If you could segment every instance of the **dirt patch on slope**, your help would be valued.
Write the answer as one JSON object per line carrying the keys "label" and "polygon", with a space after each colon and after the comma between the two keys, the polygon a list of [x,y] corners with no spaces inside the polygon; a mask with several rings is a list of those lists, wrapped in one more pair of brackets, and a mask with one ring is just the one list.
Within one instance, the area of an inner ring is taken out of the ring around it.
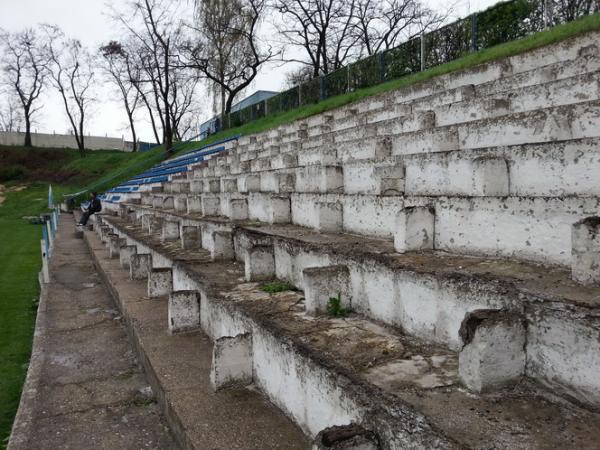
{"label": "dirt patch on slope", "polygon": [[9,188],[8,187],[7,189],[5,185],[0,184],[0,206],[6,199],[6,195],[11,192],[18,192],[23,190],[27,188],[27,186],[25,185],[20,185]]}

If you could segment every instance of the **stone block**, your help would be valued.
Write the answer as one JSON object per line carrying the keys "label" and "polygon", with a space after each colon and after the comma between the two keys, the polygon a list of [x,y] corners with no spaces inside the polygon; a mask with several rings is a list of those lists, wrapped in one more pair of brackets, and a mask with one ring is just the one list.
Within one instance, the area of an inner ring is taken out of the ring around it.
{"label": "stone block", "polygon": [[479,393],[495,389],[518,382],[524,374],[526,358],[525,349],[526,338],[525,321],[518,313],[504,310],[478,310],[467,313],[462,323],[459,333],[464,346],[459,354],[459,376],[462,382],[468,389]]}
{"label": "stone block", "polygon": [[427,249],[433,249],[434,239],[434,225],[435,217],[433,209],[428,207],[406,207],[396,217],[394,236],[394,245],[397,252],[402,253]]}
{"label": "stone block", "polygon": [[152,204],[153,208],[159,209],[162,208],[163,202],[163,197],[161,196],[153,196],[152,199]]}
{"label": "stone block", "polygon": [[174,209],[174,203],[175,199],[174,196],[166,196],[163,198],[162,209]]}
{"label": "stone block", "polygon": [[180,227],[179,222],[170,220],[165,220],[163,223],[161,238],[162,241],[172,241],[180,239]]}
{"label": "stone block", "polygon": [[203,195],[202,198],[202,214],[205,216],[215,216],[220,215],[220,201],[219,197],[215,196],[211,196]]}
{"label": "stone block", "polygon": [[204,192],[207,193],[219,193],[221,188],[220,181],[219,179],[206,179],[204,185]]}
{"label": "stone block", "polygon": [[298,165],[297,155],[288,153],[282,153],[284,154],[279,154],[275,156],[271,160],[271,167],[274,169],[281,169],[294,167]]}
{"label": "stone block", "polygon": [[211,250],[210,248],[212,261],[221,260],[232,260],[235,256],[232,232],[228,231],[213,231],[212,236],[213,244]]}
{"label": "stone block", "polygon": [[154,216],[153,216],[150,221],[150,225],[148,230],[150,234],[162,234],[163,224],[164,220],[162,217]]}
{"label": "stone block", "polygon": [[261,173],[260,178],[260,191],[263,192],[279,193],[292,192],[295,190],[295,175],[289,172],[269,171]]}
{"label": "stone block", "polygon": [[212,387],[216,391],[227,388],[240,387],[245,387],[252,383],[253,377],[253,364],[252,335],[248,332],[231,337],[227,336],[219,338],[214,342],[210,379]]}
{"label": "stone block", "polygon": [[189,214],[198,213],[202,213],[202,207],[201,196],[196,195],[192,195],[187,198],[187,213]]}
{"label": "stone block", "polygon": [[296,170],[296,180],[295,191],[303,193],[336,193],[343,189],[344,184],[342,167],[338,166],[326,166],[315,165],[311,166],[306,166]]}
{"label": "stone block", "polygon": [[244,220],[248,219],[248,206],[247,199],[243,198],[231,198],[227,200],[229,204],[228,206],[229,212],[228,217],[232,220]]}
{"label": "stone block", "polygon": [[244,251],[245,279],[248,282],[273,279],[275,276],[275,267],[274,250],[272,245],[256,245],[248,248]]}
{"label": "stone block", "polygon": [[200,227],[196,226],[181,226],[181,242],[183,250],[200,250],[202,247],[201,231]]}
{"label": "stone block", "polygon": [[576,281],[585,285],[600,284],[600,217],[594,216],[579,221],[572,225],[571,236],[572,249],[571,256],[571,268],[572,278]]}
{"label": "stone block", "polygon": [[129,268],[130,266],[131,257],[137,253],[137,246],[133,245],[125,245],[120,248],[119,257],[121,267],[125,268]]}
{"label": "stone block", "polygon": [[120,248],[125,245],[126,245],[126,239],[122,238],[117,235],[114,235],[110,237],[109,244],[109,257],[112,258],[116,258],[119,256],[120,252]]}
{"label": "stone block", "polygon": [[290,201],[289,197],[279,196],[272,196],[269,198],[268,217],[268,223],[289,223],[291,219]]}
{"label": "stone block", "polygon": [[131,255],[130,260],[130,278],[133,280],[139,280],[146,279],[149,273],[152,269],[152,254],[137,254]]}
{"label": "stone block", "polygon": [[148,297],[153,298],[164,296],[171,293],[173,286],[173,280],[171,268],[154,268],[149,273],[147,287]]}
{"label": "stone block", "polygon": [[171,292],[168,303],[168,324],[169,332],[173,333],[192,330],[199,328],[200,324],[200,309],[201,295],[196,291],[186,290]]}
{"label": "stone block", "polygon": [[303,283],[305,298],[306,312],[313,315],[317,314],[326,313],[329,299],[339,296],[343,305],[348,306],[351,300],[349,296],[350,277],[348,267],[341,265],[335,265],[333,266],[305,268],[302,272],[303,276]]}
{"label": "stone block", "polygon": [[150,214],[142,214],[141,219],[141,226],[145,231],[149,231],[150,229],[150,224],[153,216]]}
{"label": "stone block", "polygon": [[143,193],[141,197],[141,204],[145,206],[152,206],[153,202],[153,199],[151,195],[147,193]]}
{"label": "stone block", "polygon": [[221,181],[221,192],[228,193],[234,193],[238,191],[238,188],[237,179],[233,178],[223,178],[219,181]]}
{"label": "stone block", "polygon": [[188,208],[188,205],[187,207],[188,201],[187,196],[180,195],[175,197],[174,198],[174,207],[175,211],[180,212],[187,212]]}
{"label": "stone block", "polygon": [[239,177],[237,181],[238,183],[238,191],[242,193],[252,192],[256,192],[260,191],[260,176],[256,174],[247,174]]}
{"label": "stone block", "polygon": [[339,202],[318,202],[315,204],[316,220],[317,220],[316,229],[323,232],[340,232],[343,228],[343,205]]}
{"label": "stone block", "polygon": [[193,193],[200,193],[204,192],[204,180],[200,179],[194,179],[190,181],[190,192]]}
{"label": "stone block", "polygon": [[473,159],[473,196],[505,196],[509,195],[509,175],[507,162],[504,158],[484,157]]}
{"label": "stone block", "polygon": [[362,162],[360,163],[345,164],[343,169],[344,175],[344,193],[349,194],[391,195],[401,195],[404,191],[404,167],[400,164],[393,164],[379,165],[369,162]]}
{"label": "stone block", "polygon": [[112,228],[108,226],[103,226],[101,229],[100,236],[101,240],[104,244],[108,244],[109,241],[111,236],[114,235]]}

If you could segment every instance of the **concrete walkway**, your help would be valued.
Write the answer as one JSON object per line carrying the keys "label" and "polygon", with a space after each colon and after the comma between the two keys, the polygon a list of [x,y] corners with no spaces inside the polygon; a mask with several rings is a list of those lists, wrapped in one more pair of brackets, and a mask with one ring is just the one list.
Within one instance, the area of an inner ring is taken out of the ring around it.
{"label": "concrete walkway", "polygon": [[82,238],[76,238],[73,216],[62,215],[53,256],[50,266],[51,282],[43,288],[38,314],[32,358],[21,402],[9,444],[9,450],[60,449],[177,449],[144,374],[137,363],[121,318],[112,298],[95,269],[88,249]]}

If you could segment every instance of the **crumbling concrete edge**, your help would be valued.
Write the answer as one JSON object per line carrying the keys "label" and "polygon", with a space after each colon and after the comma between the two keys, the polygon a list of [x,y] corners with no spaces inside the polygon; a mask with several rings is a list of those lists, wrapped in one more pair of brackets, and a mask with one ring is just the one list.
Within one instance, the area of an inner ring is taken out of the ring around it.
{"label": "crumbling concrete edge", "polygon": [[[250,329],[255,326],[268,337],[277,341],[283,346],[292,350],[307,361],[309,365],[319,367],[327,371],[329,375],[336,378],[336,383],[341,386],[346,396],[351,397],[367,412],[365,424],[378,429],[388,437],[402,439],[393,432],[396,426],[396,432],[401,430],[405,438],[410,436],[409,441],[413,445],[413,436],[428,433],[429,448],[462,448],[461,444],[442,431],[435,425],[428,421],[426,416],[398,397],[390,398],[378,387],[368,384],[337,364],[324,358],[284,331],[275,328],[268,317],[257,315],[243,305],[220,301],[222,296],[217,289],[205,280],[185,261],[177,261],[175,265],[202,288],[212,306],[249,324]],[[144,245],[161,255],[164,251],[161,247],[145,241]],[[123,225],[112,222],[108,216],[107,221],[113,229],[124,232]],[[266,395],[267,399],[276,405],[278,403]],[[288,412],[279,406],[282,411],[289,417]],[[136,236],[131,239],[137,240]]]}

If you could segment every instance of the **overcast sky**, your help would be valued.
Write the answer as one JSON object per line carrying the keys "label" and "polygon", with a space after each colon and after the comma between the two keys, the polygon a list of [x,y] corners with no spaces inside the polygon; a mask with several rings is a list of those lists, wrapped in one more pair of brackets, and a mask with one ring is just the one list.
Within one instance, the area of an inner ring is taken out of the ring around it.
{"label": "overcast sky", "polygon": [[[55,24],[62,28],[67,35],[78,39],[91,48],[96,49],[101,44],[118,37],[118,32],[106,15],[107,9],[106,0],[0,0],[0,27],[10,31],[15,31],[41,23]],[[129,132],[126,122],[126,117],[121,110],[118,97],[104,88],[100,87],[100,101],[96,103],[90,116],[88,131],[94,135],[124,136],[129,140]],[[38,116],[36,128],[38,132],[50,132],[65,133],[68,129],[66,117],[60,101],[56,94],[49,92],[44,97],[44,108]],[[291,67],[272,65],[263,68],[252,88],[248,90],[247,95],[259,89],[272,90],[279,90],[283,85],[285,74]],[[497,0],[457,0],[455,8],[457,15],[463,16],[471,12],[483,9],[495,3]],[[148,124],[140,123],[138,127],[138,135],[143,140],[152,141],[152,133]],[[423,0],[426,4],[435,9],[443,7],[453,0]],[[207,104],[204,112],[199,119],[209,118],[211,106]],[[117,5],[124,0],[116,0]]]}

